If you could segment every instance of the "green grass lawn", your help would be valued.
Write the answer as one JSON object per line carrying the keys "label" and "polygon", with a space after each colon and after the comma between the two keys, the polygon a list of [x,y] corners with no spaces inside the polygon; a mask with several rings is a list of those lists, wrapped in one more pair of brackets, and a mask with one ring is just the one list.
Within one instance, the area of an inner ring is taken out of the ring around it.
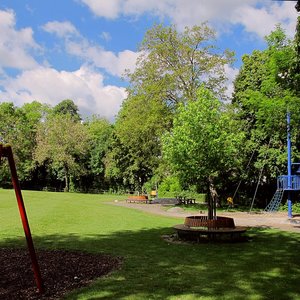
{"label": "green grass lawn", "polygon": [[[105,253],[125,258],[122,268],[106,277],[98,279],[88,287],[72,292],[66,299],[241,299],[300,299],[300,236],[296,233],[290,233],[266,229],[253,229],[248,232],[251,242],[230,244],[212,244],[208,243],[185,245],[169,244],[160,237],[173,231],[171,226],[183,222],[183,220],[158,216],[132,209],[110,205],[105,202],[126,198],[121,196],[23,191],[23,195],[36,248],[81,250],[88,252]],[[0,247],[16,247],[25,246],[24,236],[13,191],[0,189]]]}

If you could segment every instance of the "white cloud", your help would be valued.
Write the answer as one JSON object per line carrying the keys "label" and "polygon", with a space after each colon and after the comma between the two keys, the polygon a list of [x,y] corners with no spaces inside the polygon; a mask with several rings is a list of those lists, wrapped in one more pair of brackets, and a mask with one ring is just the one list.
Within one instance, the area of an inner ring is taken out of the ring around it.
{"label": "white cloud", "polygon": [[234,85],[233,83],[235,79],[239,72],[239,69],[232,67],[228,64],[224,66],[225,70],[225,73],[227,77],[226,87],[227,85],[226,96],[231,97],[234,90]]}
{"label": "white cloud", "polygon": [[69,54],[75,55],[81,58],[99,68],[103,68],[112,75],[117,76],[123,76],[125,69],[134,70],[137,57],[138,57],[139,53],[128,50],[125,50],[116,54],[110,51],[107,51],[102,48],[103,47],[91,45],[85,40],[81,42],[75,41],[77,42],[67,41],[66,44],[66,49]]}
{"label": "white cloud", "polygon": [[96,16],[108,18],[116,18],[121,15],[130,16],[140,16],[147,12],[162,18],[167,17],[180,28],[199,24],[205,21],[208,21],[221,32],[229,26],[237,24],[243,25],[246,31],[256,34],[261,38],[270,33],[277,23],[282,23],[288,34],[293,35],[296,22],[297,14],[294,7],[296,3],[293,1],[278,3],[270,1],[256,0],[228,0],[224,1],[218,0],[144,0],[117,0],[113,1],[99,0],[81,0]]}
{"label": "white cloud", "polygon": [[66,37],[70,35],[79,35],[78,31],[77,30],[73,24],[67,21],[63,22],[54,21],[46,23],[43,27],[42,25],[42,29],[49,33],[53,33],[57,35],[59,37]]}
{"label": "white cloud", "polygon": [[44,25],[43,29],[50,33],[56,34],[59,38],[64,38],[66,52],[70,54],[78,57],[86,63],[91,64],[96,67],[105,69],[108,73],[114,76],[120,76],[124,75],[125,68],[134,71],[136,60],[140,53],[129,50],[125,50],[120,52],[116,54],[114,52],[105,50],[104,48],[98,45],[94,45],[89,42],[86,38],[82,37],[75,27],[71,23],[67,22],[63,22],[53,21],[55,22],[50,22]]}
{"label": "white cloud", "polygon": [[296,22],[296,13],[293,2],[285,2],[280,5],[278,3],[272,2],[270,6],[257,8],[256,7],[246,6],[242,7],[234,13],[232,20],[233,23],[238,23],[243,24],[247,32],[255,33],[262,38],[267,35],[273,30],[275,29],[275,25],[281,23],[289,36],[293,36],[295,28]]}
{"label": "white cloud", "polygon": [[120,12],[120,5],[122,1],[120,0],[108,0],[110,1],[104,0],[100,0],[96,1],[90,0],[82,0],[82,2],[88,6],[96,15],[105,17],[113,19],[117,17]]}
{"label": "white cloud", "polygon": [[127,96],[124,88],[113,86],[104,86],[103,81],[103,76],[88,66],[83,66],[74,72],[60,71],[51,68],[41,67],[31,70],[24,71],[16,79],[12,78],[7,78],[0,83],[6,89],[1,92],[1,98],[7,101],[12,101],[17,105],[23,105],[24,102],[30,102],[34,100],[49,104],[53,106],[65,99],[72,99],[79,109],[83,116],[94,114],[98,114],[112,120],[119,110],[122,102]]}
{"label": "white cloud", "polygon": [[30,53],[33,50],[41,50],[40,46],[36,43],[33,37],[33,32],[31,28],[25,28],[18,30],[15,27],[16,23],[14,11],[10,10],[0,10],[0,37],[1,35],[0,44],[0,68],[14,68],[23,70],[33,68],[39,65]]}

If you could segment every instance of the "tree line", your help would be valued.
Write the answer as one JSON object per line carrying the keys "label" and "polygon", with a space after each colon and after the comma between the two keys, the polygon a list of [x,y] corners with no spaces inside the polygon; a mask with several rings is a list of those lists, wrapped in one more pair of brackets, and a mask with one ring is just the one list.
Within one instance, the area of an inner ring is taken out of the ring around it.
{"label": "tree line", "polygon": [[[109,190],[114,191],[149,191],[157,187],[160,193],[177,195],[188,192],[215,193],[221,197],[232,196],[236,187],[240,185],[239,198],[242,203],[250,198],[257,184],[259,188],[258,199],[262,202],[272,194],[276,187],[276,176],[286,173],[286,113],[288,109],[292,114],[293,160],[299,160],[300,95],[299,91],[300,71],[299,17],[295,39],[288,39],[279,24],[266,39],[267,45],[266,50],[255,50],[252,54],[244,55],[239,73],[234,82],[234,92],[232,97],[226,96],[226,79],[225,68],[234,62],[234,53],[228,50],[222,51],[216,47],[215,33],[206,23],[178,32],[174,26],[156,25],[147,32],[140,46],[140,55],[134,72],[127,71],[125,76],[129,83],[127,96],[113,124],[97,115],[83,121],[73,100],[67,99],[52,107],[36,101],[17,107],[11,102],[1,102],[0,107],[0,141],[12,144],[21,183],[24,188],[45,187],[57,187],[69,191]],[[0,180],[3,187],[8,186],[10,181],[8,170],[4,161],[0,167]]]}

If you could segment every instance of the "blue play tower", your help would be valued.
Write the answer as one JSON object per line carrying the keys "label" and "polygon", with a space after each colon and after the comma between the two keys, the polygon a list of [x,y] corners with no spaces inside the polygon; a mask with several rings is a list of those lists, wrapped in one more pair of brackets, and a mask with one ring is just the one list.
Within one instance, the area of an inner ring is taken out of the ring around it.
{"label": "blue play tower", "polygon": [[287,163],[288,161],[287,168],[287,175],[282,175],[277,178],[277,189],[272,199],[265,209],[265,211],[272,212],[277,211],[282,200],[284,192],[287,191],[288,203],[288,217],[292,219],[292,191],[300,191],[300,168],[297,168],[296,174],[292,174],[292,166],[300,166],[300,163],[292,163],[291,154],[292,156],[291,144],[290,121],[290,114],[288,111],[287,116]]}

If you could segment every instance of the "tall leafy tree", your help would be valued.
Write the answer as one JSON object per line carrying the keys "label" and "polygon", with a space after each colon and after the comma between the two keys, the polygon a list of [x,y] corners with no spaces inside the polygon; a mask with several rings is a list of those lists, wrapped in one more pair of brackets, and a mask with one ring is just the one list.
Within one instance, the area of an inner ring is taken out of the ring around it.
{"label": "tall leafy tree", "polygon": [[84,171],[80,162],[82,156],[84,156],[88,148],[88,134],[85,126],[79,122],[75,121],[70,114],[59,114],[49,116],[46,121],[40,124],[37,134],[37,146],[35,150],[35,160],[40,164],[47,164],[54,171],[55,171],[59,179],[64,179],[65,183],[65,191],[69,191],[70,185],[70,180],[71,176],[76,177],[80,176]]}
{"label": "tall leafy tree", "polygon": [[161,136],[170,127],[172,114],[165,103],[160,102],[154,97],[148,100],[143,96],[139,95],[131,98],[130,101],[125,102],[119,114],[115,125],[114,136],[115,140],[114,145],[107,158],[108,166],[107,175],[112,174],[127,178],[124,184],[128,184],[136,189],[141,190],[143,185],[154,173],[160,161],[161,151]]}
{"label": "tall leafy tree", "polygon": [[118,149],[114,149],[115,155],[111,154],[110,157],[118,157],[117,152],[125,149],[125,159],[116,160],[114,165],[113,159],[109,159],[113,171],[122,170],[122,174],[139,188],[150,178],[157,169],[160,162],[161,152],[161,135],[172,127],[172,120],[179,104],[197,100],[196,92],[201,84],[223,97],[225,77],[224,66],[232,61],[232,54],[228,51],[222,52],[217,50],[214,43],[215,32],[205,24],[187,28],[182,32],[178,32],[174,26],[168,26],[156,25],[146,33],[140,47],[141,54],[137,62],[135,71],[127,74],[130,84],[128,88],[128,96],[117,118],[115,133]]}
{"label": "tall leafy tree", "polygon": [[[1,142],[12,144],[11,145],[13,149],[18,171],[18,174],[21,181],[29,180],[35,167],[33,163],[33,152],[36,145],[36,134],[37,128],[42,118],[46,115],[48,110],[47,106],[41,104],[41,103],[34,101],[34,102],[25,104],[21,107],[14,106],[13,103],[7,102],[0,103],[0,132]],[[2,168],[4,179],[8,175],[6,167]]]}
{"label": "tall leafy tree", "polygon": [[201,86],[198,92],[198,100],[184,105],[180,105],[178,113],[174,119],[174,126],[171,132],[164,137],[164,157],[169,163],[172,168],[174,173],[180,178],[182,185],[188,187],[192,185],[198,187],[198,191],[207,191],[213,199],[218,194],[216,189],[220,178],[233,176],[241,166],[241,159],[242,147],[244,140],[244,134],[240,127],[240,123],[235,120],[234,116],[230,110],[227,111],[220,101],[208,90]]}
{"label": "tall leafy tree", "polygon": [[285,172],[286,164],[286,111],[292,111],[293,129],[294,158],[300,157],[297,150],[299,143],[299,134],[295,129],[299,127],[300,109],[299,87],[295,83],[298,75],[293,72],[291,67],[294,63],[296,55],[295,49],[295,41],[289,40],[279,25],[266,39],[268,47],[262,51],[255,50],[252,54],[243,56],[243,64],[235,81],[235,89],[233,102],[238,109],[240,118],[246,123],[245,129],[248,136],[245,144],[245,148],[248,152],[248,158],[254,151],[254,158],[251,163],[251,172],[247,175],[250,182],[256,182],[259,171],[264,170],[264,185],[268,184],[281,173]]}
{"label": "tall leafy tree", "polygon": [[105,169],[105,158],[108,152],[111,143],[113,128],[112,124],[110,124],[108,120],[94,116],[86,122],[86,125],[89,136],[88,168],[90,171],[89,178],[90,176],[90,186],[97,188],[106,188]]}
{"label": "tall leafy tree", "polygon": [[222,97],[225,88],[224,83],[226,79],[224,65],[232,62],[233,53],[229,51],[222,52],[217,50],[214,43],[215,37],[214,31],[204,23],[199,26],[195,26],[191,28],[187,27],[183,32],[178,32],[174,26],[170,26],[156,25],[147,32],[140,46],[141,56],[139,57],[135,71],[127,74],[130,81],[130,86],[129,90],[130,94],[148,94],[149,99],[154,95],[159,97],[170,106],[190,100],[196,100],[196,91],[202,83],[207,87]]}

